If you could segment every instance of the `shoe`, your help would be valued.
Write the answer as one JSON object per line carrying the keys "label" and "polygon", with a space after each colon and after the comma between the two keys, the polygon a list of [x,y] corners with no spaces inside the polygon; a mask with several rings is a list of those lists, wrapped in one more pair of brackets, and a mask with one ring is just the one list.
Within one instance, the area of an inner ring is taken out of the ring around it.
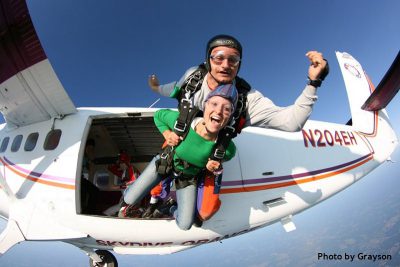
{"label": "shoe", "polygon": [[150,204],[149,205],[142,215],[142,218],[146,218],[147,219],[152,218],[152,216],[157,207],[160,206],[159,202]]}
{"label": "shoe", "polygon": [[138,204],[134,205],[128,205],[126,209],[125,210],[125,217],[134,218],[141,218],[144,210],[139,206],[141,205]]}
{"label": "shoe", "polygon": [[176,208],[177,204],[176,202],[173,198],[169,198],[158,208],[154,210],[153,215],[154,218],[158,218],[166,216],[171,216],[171,209],[174,205]]}
{"label": "shoe", "polygon": [[195,215],[193,223],[193,225],[200,228],[201,226],[202,228],[203,222],[197,215],[196,215]]}
{"label": "shoe", "polygon": [[175,217],[174,214],[177,209],[177,205],[175,202],[174,204],[170,206],[169,211],[169,213],[171,217]]}
{"label": "shoe", "polygon": [[155,209],[151,216],[153,218],[161,218],[165,215],[163,214],[157,209]]}
{"label": "shoe", "polygon": [[118,213],[118,217],[120,218],[124,218],[128,217],[126,215],[126,211],[128,207],[128,205],[121,207]]}

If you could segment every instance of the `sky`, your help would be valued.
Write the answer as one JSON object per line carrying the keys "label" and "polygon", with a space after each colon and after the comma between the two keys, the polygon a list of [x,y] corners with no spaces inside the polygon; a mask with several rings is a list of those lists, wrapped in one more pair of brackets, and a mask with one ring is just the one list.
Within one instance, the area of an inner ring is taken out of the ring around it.
{"label": "sky", "polygon": [[[291,105],[306,85],[308,62],[305,55],[308,50],[321,51],[330,64],[330,73],[318,91],[318,99],[310,119],[346,124],[350,115],[344,84],[334,51],[349,52],[360,62],[376,86],[399,51],[400,38],[398,9],[400,11],[400,0],[361,0],[243,1],[233,0],[211,1],[165,1],[161,0],[139,1],[74,0],[66,1],[37,0],[28,2],[32,19],[45,51],[65,89],[77,107],[148,107],[160,97],[147,87],[147,76],[157,74],[162,84],[178,80],[186,69],[204,61],[206,43],[214,35],[223,33],[235,36],[243,45],[243,59],[239,75],[279,106]],[[337,195],[295,217],[296,231],[286,234],[281,225],[276,224],[239,237],[176,254],[164,256],[117,256],[120,266],[179,266],[189,264],[195,266],[358,266],[362,264],[393,266],[400,265],[400,199],[398,195],[400,154],[398,148],[392,158],[396,163],[386,163],[361,181]],[[0,266],[87,266],[87,257],[78,248],[58,242],[41,243],[25,242],[15,247],[0,259]],[[335,260],[316,260],[318,253],[352,253],[391,254],[394,259],[388,262],[359,261],[355,263]],[[400,134],[400,96],[396,96],[387,109],[396,132]],[[175,107],[176,102],[162,97],[155,107]]]}

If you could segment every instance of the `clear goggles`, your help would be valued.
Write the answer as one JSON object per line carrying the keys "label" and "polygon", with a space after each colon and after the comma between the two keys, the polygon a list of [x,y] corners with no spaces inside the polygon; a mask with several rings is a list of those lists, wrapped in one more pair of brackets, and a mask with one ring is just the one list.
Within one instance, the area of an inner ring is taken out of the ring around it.
{"label": "clear goggles", "polygon": [[213,55],[210,55],[210,59],[212,60],[214,64],[219,65],[220,65],[225,61],[223,60],[227,59],[229,65],[234,67],[238,66],[241,60],[240,56],[234,54],[232,55],[225,55],[224,51],[219,51]]}

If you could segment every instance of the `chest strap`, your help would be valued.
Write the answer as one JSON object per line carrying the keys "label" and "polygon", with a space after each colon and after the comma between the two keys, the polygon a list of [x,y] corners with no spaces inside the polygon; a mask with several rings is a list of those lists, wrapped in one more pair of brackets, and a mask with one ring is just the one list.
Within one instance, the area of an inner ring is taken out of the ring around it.
{"label": "chest strap", "polygon": [[[182,99],[181,102],[180,110],[178,118],[175,123],[173,131],[178,135],[182,137],[182,141],[185,139],[189,131],[191,123],[194,118],[199,110],[197,107],[192,107],[191,101],[186,99]],[[166,177],[170,175],[173,169],[174,147],[166,146],[160,155],[160,159],[156,163],[157,172],[162,176]]]}
{"label": "chest strap", "polygon": [[232,119],[229,124],[220,130],[215,146],[211,155],[211,159],[221,161],[225,157],[226,151],[229,145],[231,140],[241,133],[246,121],[246,115],[247,105],[246,107],[247,99],[247,93],[250,91],[251,87],[245,80],[239,77],[236,77],[235,82],[239,93],[237,106],[232,117]]}

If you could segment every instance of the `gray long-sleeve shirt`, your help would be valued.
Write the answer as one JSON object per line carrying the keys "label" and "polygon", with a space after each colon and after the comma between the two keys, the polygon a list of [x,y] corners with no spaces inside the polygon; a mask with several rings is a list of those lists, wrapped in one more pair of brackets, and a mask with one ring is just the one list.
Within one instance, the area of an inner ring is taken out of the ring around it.
{"label": "gray long-sleeve shirt", "polygon": [[[282,107],[276,106],[271,100],[264,96],[258,91],[254,89],[251,89],[247,96],[247,104],[246,121],[245,126],[254,126],[274,129],[292,132],[301,130],[309,117],[312,111],[313,106],[317,99],[316,88],[308,84],[292,106]],[[188,69],[179,81],[166,84],[159,86],[159,93],[164,96],[170,96],[175,89],[176,86],[180,87],[186,79],[197,67],[193,67]],[[193,104],[201,109],[203,109],[205,98],[211,90],[207,83],[207,74],[203,82],[201,89],[196,92],[193,100]]]}

